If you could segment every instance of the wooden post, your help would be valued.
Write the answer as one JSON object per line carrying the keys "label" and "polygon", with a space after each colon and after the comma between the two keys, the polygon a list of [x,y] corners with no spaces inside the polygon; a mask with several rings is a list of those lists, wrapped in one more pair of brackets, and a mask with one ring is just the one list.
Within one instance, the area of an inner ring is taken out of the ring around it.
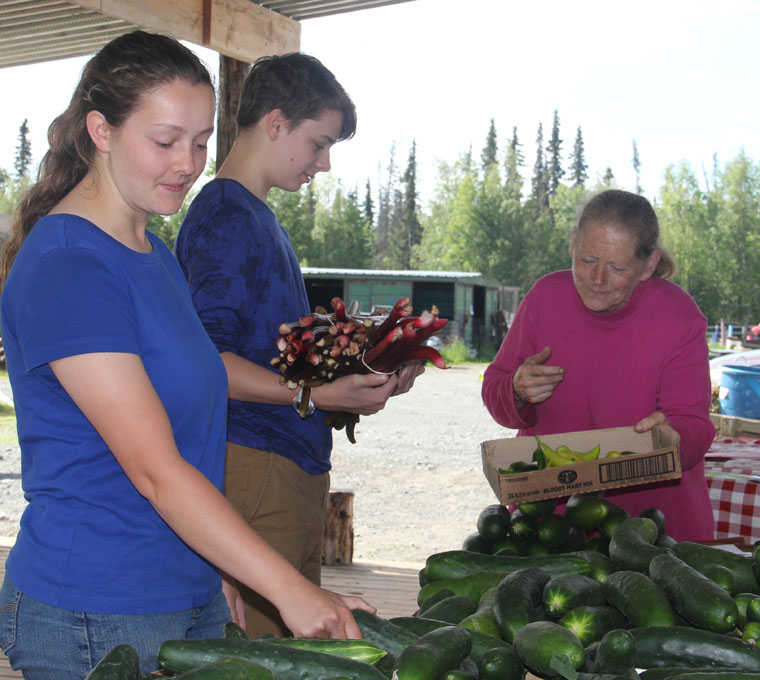
{"label": "wooden post", "polygon": [[217,119],[217,133],[216,170],[220,168],[233,144],[237,132],[236,125],[237,112],[245,78],[250,67],[248,63],[220,54],[219,71],[219,97]]}
{"label": "wooden post", "polygon": [[353,523],[353,509],[354,491],[331,491],[329,497],[323,538],[322,557],[322,564],[327,565],[352,564],[353,556],[353,542],[354,538]]}

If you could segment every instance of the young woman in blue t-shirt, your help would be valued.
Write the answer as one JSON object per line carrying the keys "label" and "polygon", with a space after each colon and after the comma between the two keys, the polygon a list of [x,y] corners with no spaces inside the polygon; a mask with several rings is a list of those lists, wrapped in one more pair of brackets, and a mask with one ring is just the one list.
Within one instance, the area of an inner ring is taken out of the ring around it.
{"label": "young woman in blue t-shirt", "polygon": [[24,492],[28,501],[0,595],[0,644],[12,663],[31,680],[80,680],[114,645],[128,643],[138,651],[144,671],[155,670],[157,649],[164,639],[219,636],[230,613],[223,596],[217,567],[270,600],[298,636],[359,637],[350,607],[369,607],[362,600],[333,594],[314,586],[247,526],[222,495],[225,457],[227,382],[224,365],[196,315],[184,278],[170,251],[145,228],[150,214],[174,214],[205,165],[207,141],[213,130],[215,98],[209,74],[194,54],[173,39],[138,31],[111,41],[87,64],[67,110],[49,128],[50,147],[41,164],[39,178],[24,199],[0,264],[2,332],[17,414]]}

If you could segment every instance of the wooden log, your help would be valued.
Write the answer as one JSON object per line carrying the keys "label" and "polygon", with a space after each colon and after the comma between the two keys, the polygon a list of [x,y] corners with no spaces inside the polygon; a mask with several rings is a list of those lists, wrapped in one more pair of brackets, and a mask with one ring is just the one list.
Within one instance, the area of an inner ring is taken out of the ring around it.
{"label": "wooden log", "polygon": [[330,491],[329,496],[323,537],[322,556],[322,564],[329,565],[351,564],[353,559],[353,543],[354,539],[353,520],[353,511],[354,491]]}

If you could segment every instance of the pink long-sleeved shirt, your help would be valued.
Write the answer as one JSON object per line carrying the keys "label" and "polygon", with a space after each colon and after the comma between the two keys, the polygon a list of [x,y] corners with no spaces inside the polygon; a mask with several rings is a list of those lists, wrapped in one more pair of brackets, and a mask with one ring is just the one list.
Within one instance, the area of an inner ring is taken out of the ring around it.
{"label": "pink long-sleeved shirt", "polygon": [[[668,534],[677,540],[708,540],[714,537],[714,520],[704,475],[704,456],[714,438],[714,428],[709,418],[710,386],[705,319],[692,298],[681,288],[656,276],[638,285],[628,303],[618,311],[601,314],[587,309],[576,292],[570,271],[559,271],[541,278],[523,299],[513,323],[495,359],[485,372],[481,397],[495,420],[508,428],[519,429],[518,436],[629,426],[660,409],[681,436],[680,449],[683,472],[682,479],[608,492],[609,499],[635,515],[647,507],[659,507],[666,515]],[[514,399],[512,376],[524,360],[549,345],[553,353],[547,363],[565,368],[564,378],[547,401],[517,410]]]}

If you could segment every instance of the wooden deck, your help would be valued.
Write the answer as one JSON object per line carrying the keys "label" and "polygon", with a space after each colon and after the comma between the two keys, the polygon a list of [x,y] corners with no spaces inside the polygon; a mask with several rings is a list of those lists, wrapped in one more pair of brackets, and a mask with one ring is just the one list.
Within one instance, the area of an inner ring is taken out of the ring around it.
{"label": "wooden deck", "polygon": [[[382,565],[361,562],[348,565],[322,568],[323,587],[340,593],[360,596],[377,608],[379,615],[388,618],[397,616],[410,615],[416,608],[416,598],[419,590],[418,571],[423,565],[408,564]],[[6,656],[0,653],[0,680],[21,679],[21,673],[11,670]],[[10,538],[0,537],[0,583],[4,575],[4,567],[7,554],[14,540]]]}

